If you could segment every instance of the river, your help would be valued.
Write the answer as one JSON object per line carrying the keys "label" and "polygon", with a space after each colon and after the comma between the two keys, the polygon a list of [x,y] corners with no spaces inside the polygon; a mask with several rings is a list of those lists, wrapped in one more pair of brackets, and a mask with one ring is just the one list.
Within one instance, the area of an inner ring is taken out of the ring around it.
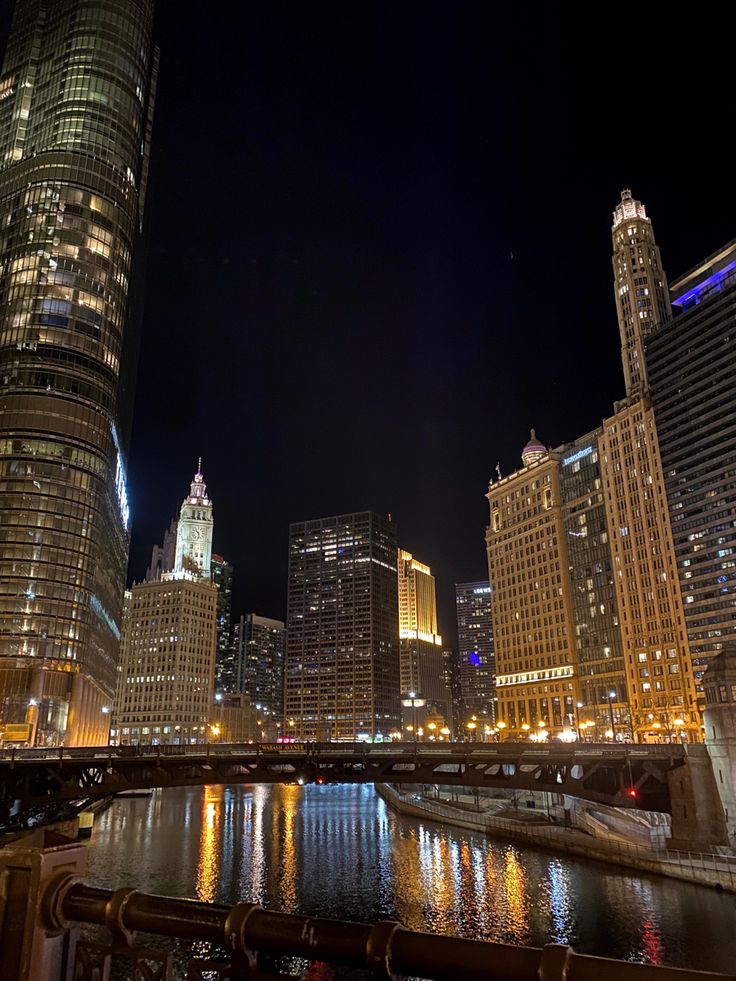
{"label": "river", "polygon": [[[395,815],[369,785],[219,787],[163,789],[147,799],[119,799],[97,819],[89,846],[88,880],[109,887],[133,885],[144,891],[225,903],[255,901],[270,909],[361,921],[396,919],[412,929],[539,946],[551,941],[571,945],[579,951],[618,958],[726,972],[736,963],[736,896],[698,886],[515,845],[445,825]],[[175,948],[180,961],[187,954],[183,944]]]}

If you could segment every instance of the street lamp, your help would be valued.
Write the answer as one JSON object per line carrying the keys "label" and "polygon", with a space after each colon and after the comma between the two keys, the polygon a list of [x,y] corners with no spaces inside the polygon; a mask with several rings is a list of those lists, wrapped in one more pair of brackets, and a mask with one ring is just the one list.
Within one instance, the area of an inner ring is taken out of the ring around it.
{"label": "street lamp", "polygon": [[[474,731],[477,727],[477,723],[473,721],[469,721],[466,725],[466,727],[469,731],[469,737],[474,736]],[[474,740],[469,740],[472,741]]]}
{"label": "street lamp", "polygon": [[497,728],[499,731],[499,741],[503,741],[504,731],[507,727],[507,723],[503,721],[499,721],[497,724]]}
{"label": "street lamp", "polygon": [[523,724],[522,722],[521,728],[524,733],[528,733],[531,727],[528,723],[524,722]]}
{"label": "street lamp", "polygon": [[611,741],[615,741],[615,725],[612,704],[613,701],[616,697],[616,692],[610,690],[607,697],[610,722]]}
{"label": "street lamp", "polygon": [[582,738],[580,734],[581,726],[579,715],[579,711],[584,705],[584,703],[578,700],[575,704],[575,713],[576,727],[578,731],[579,738]]}
{"label": "street lamp", "polygon": [[403,707],[412,709],[412,718],[413,724],[412,728],[406,726],[407,731],[412,731],[416,734],[417,730],[417,708],[426,706],[426,699],[420,696],[414,691],[410,691],[402,698],[401,703]]}

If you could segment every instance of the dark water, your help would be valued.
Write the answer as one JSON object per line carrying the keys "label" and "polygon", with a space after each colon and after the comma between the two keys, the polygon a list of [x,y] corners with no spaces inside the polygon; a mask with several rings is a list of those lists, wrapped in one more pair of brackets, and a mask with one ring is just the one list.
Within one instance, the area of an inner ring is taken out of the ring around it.
{"label": "dark water", "polygon": [[394,918],[413,929],[539,946],[547,942],[571,943],[580,952],[732,973],[736,962],[736,896],[701,887],[517,846],[449,826],[401,817],[390,811],[370,786],[317,786],[179,788],[156,792],[151,799],[118,800],[97,820],[89,851],[89,881],[106,886],[136,885],[140,890],[220,902],[254,901],[272,909],[363,921]]}

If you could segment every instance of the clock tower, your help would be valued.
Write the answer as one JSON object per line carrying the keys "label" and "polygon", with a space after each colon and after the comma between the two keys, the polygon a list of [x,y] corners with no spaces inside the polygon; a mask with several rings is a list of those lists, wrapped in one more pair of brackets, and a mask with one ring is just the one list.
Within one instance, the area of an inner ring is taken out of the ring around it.
{"label": "clock tower", "polygon": [[209,581],[211,577],[211,559],[213,532],[213,502],[207,497],[206,486],[201,469],[201,457],[198,468],[190,487],[190,493],[184,500],[181,507],[177,530],[175,561],[175,572],[190,572],[197,578]]}

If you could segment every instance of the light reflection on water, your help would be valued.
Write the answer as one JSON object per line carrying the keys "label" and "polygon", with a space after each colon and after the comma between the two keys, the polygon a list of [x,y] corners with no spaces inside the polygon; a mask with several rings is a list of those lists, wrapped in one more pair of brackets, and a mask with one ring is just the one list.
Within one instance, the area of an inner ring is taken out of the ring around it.
{"label": "light reflection on water", "polygon": [[97,820],[89,851],[89,879],[96,884],[116,887],[132,884],[145,891],[226,903],[252,900],[272,909],[354,920],[396,919],[413,929],[526,944],[570,943],[580,952],[729,972],[736,958],[736,898],[704,888],[524,848],[447,826],[396,816],[369,786],[261,786],[182,788],[158,791],[149,799],[119,800]]}

